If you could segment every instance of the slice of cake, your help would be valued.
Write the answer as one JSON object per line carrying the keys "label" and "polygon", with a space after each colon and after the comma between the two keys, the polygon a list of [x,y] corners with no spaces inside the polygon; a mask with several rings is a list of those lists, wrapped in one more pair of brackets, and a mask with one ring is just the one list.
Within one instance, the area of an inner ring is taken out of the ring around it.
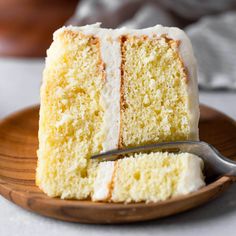
{"label": "slice of cake", "polygon": [[84,199],[90,197],[93,190],[93,182],[98,164],[90,161],[90,155],[114,149],[166,141],[185,140],[198,140],[198,124],[199,114],[196,69],[195,61],[190,41],[181,29],[158,26],[141,30],[133,30],[124,28],[112,30],[100,28],[99,24],[82,27],[63,27],[54,33],[54,40],[48,51],[41,90],[41,102],[39,128],[39,139],[38,164],[36,178],[37,185],[47,194],[54,197]]}
{"label": "slice of cake", "polygon": [[133,202],[138,202],[142,201],[151,202],[156,202],[161,200],[165,200],[171,197],[190,193],[197,190],[201,187],[205,185],[202,172],[203,168],[203,163],[202,159],[192,154],[186,153],[177,154],[171,153],[164,153],[156,152],[158,153],[142,154],[137,154],[117,161],[101,162],[99,165],[97,175],[94,184],[94,188],[92,198],[93,201]]}

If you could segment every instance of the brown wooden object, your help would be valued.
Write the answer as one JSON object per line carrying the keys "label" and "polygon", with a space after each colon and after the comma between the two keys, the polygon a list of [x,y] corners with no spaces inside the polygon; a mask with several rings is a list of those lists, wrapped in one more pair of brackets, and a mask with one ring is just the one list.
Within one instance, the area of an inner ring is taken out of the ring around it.
{"label": "brown wooden object", "polygon": [[[103,203],[95,203],[90,201],[62,200],[48,197],[35,186],[35,171],[37,159],[36,152],[38,145],[37,133],[38,131],[38,118],[39,107],[35,106],[18,112],[8,117],[0,122],[0,193],[6,198],[16,204],[28,210],[50,217],[67,221],[89,223],[124,223],[154,219],[171,215],[191,209],[209,201],[213,199],[223,192],[234,181],[229,177],[224,176],[196,192],[184,196],[178,197],[162,202],[146,204],[145,203],[127,204]],[[213,145],[224,155],[231,159],[236,159],[236,123],[225,115],[211,108],[201,105],[200,133],[200,139]]]}

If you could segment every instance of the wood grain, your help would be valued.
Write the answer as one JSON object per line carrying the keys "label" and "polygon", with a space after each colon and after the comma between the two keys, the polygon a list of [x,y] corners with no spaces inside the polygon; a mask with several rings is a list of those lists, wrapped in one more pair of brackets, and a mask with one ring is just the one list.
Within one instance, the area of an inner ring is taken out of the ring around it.
{"label": "wood grain", "polygon": [[[39,106],[23,110],[8,117],[0,122],[0,193],[6,198],[16,204],[28,210],[50,217],[67,221],[89,223],[124,223],[154,219],[171,215],[193,208],[207,202],[216,197],[221,193],[233,182],[229,177],[222,177],[209,185],[194,193],[187,195],[171,199],[163,202],[146,204],[142,203],[134,204],[96,203],[88,201],[62,200],[48,197],[35,186],[36,150],[38,146],[37,134],[38,128],[38,114]],[[201,106],[200,133],[200,139],[208,142],[215,146],[222,154],[232,159],[236,159],[236,123],[225,115],[217,111],[205,106]]]}
{"label": "wood grain", "polygon": [[7,56],[30,57],[44,57],[46,53],[46,50],[50,45],[52,41],[52,36],[53,32],[64,24],[74,12],[78,3],[78,0],[22,0],[0,0],[0,56]]}

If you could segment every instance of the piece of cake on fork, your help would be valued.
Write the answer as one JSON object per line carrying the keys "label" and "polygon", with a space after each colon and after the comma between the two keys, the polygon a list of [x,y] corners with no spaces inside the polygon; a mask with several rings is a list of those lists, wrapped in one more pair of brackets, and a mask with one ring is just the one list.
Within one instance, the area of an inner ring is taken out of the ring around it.
{"label": "piece of cake on fork", "polygon": [[99,23],[82,27],[64,27],[54,32],[54,40],[48,51],[41,90],[41,100],[39,130],[38,164],[36,178],[37,185],[50,196],[55,197],[81,199],[91,198],[94,192],[94,183],[100,163],[90,160],[91,155],[113,149],[129,147],[167,141],[188,140],[198,140],[198,131],[199,109],[195,58],[194,58],[190,41],[183,31],[177,28],[171,28],[158,25],[147,29],[137,30],[123,28],[114,30],[101,28]]}
{"label": "piece of cake on fork", "polygon": [[202,172],[203,168],[203,162],[201,158],[189,153],[177,153],[157,152],[155,153],[141,154],[141,153],[129,156],[125,158],[114,161],[101,162],[99,165],[96,177],[94,183],[92,198],[95,201],[130,202],[138,202],[142,201],[149,202],[155,202],[167,199],[172,197],[190,193],[205,185]]}

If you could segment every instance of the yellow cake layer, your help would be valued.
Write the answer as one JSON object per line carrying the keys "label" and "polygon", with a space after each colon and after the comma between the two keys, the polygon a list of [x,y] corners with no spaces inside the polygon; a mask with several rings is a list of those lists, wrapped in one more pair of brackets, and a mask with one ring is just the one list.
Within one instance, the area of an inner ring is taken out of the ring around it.
{"label": "yellow cake layer", "polygon": [[190,138],[190,123],[188,111],[188,99],[187,86],[188,78],[182,61],[178,53],[178,41],[171,40],[165,37],[149,39],[148,37],[127,36],[122,38],[121,46],[122,54],[122,75],[121,79],[122,83],[121,92],[121,123],[120,140],[121,146],[134,146],[142,144],[147,144],[157,142],[181,140],[186,140]]}
{"label": "yellow cake layer", "polygon": [[155,202],[165,200],[172,197],[189,193],[197,190],[201,187],[205,185],[202,173],[203,165],[203,161],[198,157],[192,154],[186,153],[181,153],[177,154],[156,152],[157,153],[143,154],[137,154],[114,161],[104,162],[100,163],[98,167],[98,172],[95,181],[93,199],[95,201],[130,202],[139,202],[143,201],[148,202]]}
{"label": "yellow cake layer", "polygon": [[36,178],[37,184],[40,188],[50,196],[60,196],[63,198],[84,198],[88,197],[91,191],[91,184],[88,167],[90,155],[101,151],[104,134],[101,128],[104,110],[100,103],[101,90],[105,81],[104,66],[101,59],[99,39],[93,36],[87,36],[81,33],[67,30],[56,35],[53,43],[48,51],[48,56],[44,73],[43,83],[41,89],[41,101],[39,129],[39,138],[38,165]]}

